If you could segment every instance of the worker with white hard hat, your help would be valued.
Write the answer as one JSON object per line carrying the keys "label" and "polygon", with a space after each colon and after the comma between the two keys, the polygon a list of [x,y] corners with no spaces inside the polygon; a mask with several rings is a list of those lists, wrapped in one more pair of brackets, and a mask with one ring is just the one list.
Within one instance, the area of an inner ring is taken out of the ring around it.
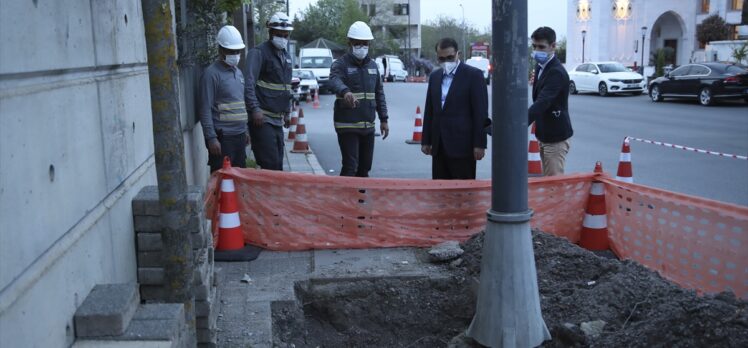
{"label": "worker with white hard hat", "polygon": [[240,56],[245,47],[243,40],[239,32],[235,27],[227,25],[220,29],[216,38],[219,48],[219,59],[206,68],[200,80],[198,100],[198,114],[203,130],[206,146],[209,152],[209,159],[208,163],[212,172],[221,168],[223,156],[229,156],[232,166],[244,168],[246,164],[246,154],[245,149],[248,143],[247,125],[248,115],[245,105],[245,81],[243,73],[237,66],[240,60]]}
{"label": "worker with white hard hat", "polygon": [[275,170],[283,170],[284,140],[282,127],[288,128],[290,122],[291,100],[291,82],[292,64],[290,56],[287,50],[289,36],[293,29],[291,21],[285,13],[277,12],[265,23],[269,31],[269,40],[250,50],[247,57],[251,83],[247,83],[247,108],[252,115],[249,125],[252,149],[258,164],[262,169]]}
{"label": "worker with white hard hat", "polygon": [[374,38],[370,28],[366,23],[359,21],[351,25],[347,34],[350,51],[334,62],[331,68],[329,83],[330,88],[337,96],[334,106],[334,123],[342,158],[341,176],[350,176],[367,177],[372,165],[375,134],[375,124],[376,114],[379,114],[380,128],[384,140],[389,134],[387,107],[382,83],[377,64],[368,56],[369,45]]}

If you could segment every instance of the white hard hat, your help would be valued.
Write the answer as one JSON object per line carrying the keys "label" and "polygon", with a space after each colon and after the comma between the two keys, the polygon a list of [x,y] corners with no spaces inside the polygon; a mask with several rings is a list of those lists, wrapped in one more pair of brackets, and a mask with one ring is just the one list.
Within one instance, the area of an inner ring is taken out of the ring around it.
{"label": "white hard hat", "polygon": [[219,30],[216,40],[221,47],[231,50],[235,50],[244,49],[245,45],[241,36],[238,30],[234,27],[230,25],[226,25]]}
{"label": "white hard hat", "polygon": [[347,34],[347,37],[351,39],[362,40],[373,40],[374,38],[370,28],[367,24],[361,21],[357,21],[351,25]]}
{"label": "white hard hat", "polygon": [[291,21],[285,13],[281,12],[277,12],[268,20],[267,25],[268,28],[273,29],[285,31],[292,31],[293,29]]}

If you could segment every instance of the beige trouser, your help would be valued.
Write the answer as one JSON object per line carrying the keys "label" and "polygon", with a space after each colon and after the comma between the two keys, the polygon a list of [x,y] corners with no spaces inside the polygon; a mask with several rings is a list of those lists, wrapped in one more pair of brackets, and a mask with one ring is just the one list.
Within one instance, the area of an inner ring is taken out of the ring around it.
{"label": "beige trouser", "polygon": [[570,142],[568,139],[564,141],[553,143],[544,143],[540,142],[540,155],[542,164],[543,174],[545,176],[551,176],[564,174],[565,159],[570,147]]}

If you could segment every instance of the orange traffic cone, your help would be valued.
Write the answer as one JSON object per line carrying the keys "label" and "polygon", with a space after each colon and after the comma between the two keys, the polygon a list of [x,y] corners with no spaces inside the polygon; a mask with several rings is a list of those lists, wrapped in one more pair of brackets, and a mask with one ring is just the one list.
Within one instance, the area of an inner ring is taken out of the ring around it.
{"label": "orange traffic cone", "polygon": [[291,114],[290,125],[288,135],[286,141],[292,141],[295,139],[295,135],[297,127],[300,109],[299,107],[295,106],[294,109]]}
{"label": "orange traffic cone", "polygon": [[529,141],[528,152],[528,176],[543,176],[542,165],[539,150],[539,143],[535,135],[536,126],[534,122],[532,125]]}
{"label": "orange traffic cone", "polygon": [[[214,257],[214,261],[250,261],[257,258],[262,249],[251,245],[245,245],[239,215],[238,197],[233,178],[225,174],[221,183],[219,230],[218,240],[215,248]],[[228,157],[224,157],[223,170],[232,168]]]}
{"label": "orange traffic cone", "polygon": [[[593,179],[592,185],[585,212],[579,245],[587,249],[596,251],[609,249],[609,245],[605,196],[605,188],[603,183]],[[602,173],[602,166],[600,162],[596,162],[594,173]]]}
{"label": "orange traffic cone", "polygon": [[617,172],[616,179],[622,181],[629,183],[634,183],[632,168],[630,149],[630,145],[628,137],[626,137],[623,142],[622,149],[620,156],[619,164]]}
{"label": "orange traffic cone", "polygon": [[312,97],[311,95],[313,91],[314,93],[314,90],[310,89],[306,96],[306,100],[305,101],[307,104],[312,102]]}
{"label": "orange traffic cone", "polygon": [[320,89],[316,90],[314,97],[313,108],[315,109],[319,109],[320,107],[319,94],[319,90]]}
{"label": "orange traffic cone", "polygon": [[[244,241],[241,228],[237,198],[233,179],[230,176],[224,175],[221,184],[220,209],[219,228],[219,234],[218,243],[216,247],[216,251],[225,251],[238,250],[244,248]],[[229,158],[225,156],[223,164],[223,169],[229,169],[231,166]]]}
{"label": "orange traffic cone", "polygon": [[293,146],[292,153],[311,153],[308,142],[307,137],[303,113],[303,109],[301,113],[300,113],[296,127],[295,141]]}
{"label": "orange traffic cone", "polygon": [[423,121],[421,114],[420,106],[417,106],[416,112],[415,119],[414,129],[412,139],[404,141],[407,143],[410,144],[421,144],[422,139]]}

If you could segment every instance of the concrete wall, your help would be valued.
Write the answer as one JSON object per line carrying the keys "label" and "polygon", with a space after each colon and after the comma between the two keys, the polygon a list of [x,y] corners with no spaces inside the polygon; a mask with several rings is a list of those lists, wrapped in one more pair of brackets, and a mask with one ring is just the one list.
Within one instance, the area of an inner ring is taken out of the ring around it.
{"label": "concrete wall", "polygon": [[[740,47],[746,43],[746,40],[731,40],[727,41],[714,41],[709,43],[711,44],[706,45],[704,57],[700,61],[704,62],[723,61],[728,61],[735,62],[733,55],[733,50]],[[745,59],[742,63],[746,63]]]}
{"label": "concrete wall", "polygon": [[156,184],[153,150],[151,110],[146,52],[140,0],[110,0],[19,1],[1,0],[0,5],[0,158],[0,331],[0,341],[3,347],[68,347],[74,339],[73,314],[95,283],[135,282],[136,276],[131,200],[141,187]]}

